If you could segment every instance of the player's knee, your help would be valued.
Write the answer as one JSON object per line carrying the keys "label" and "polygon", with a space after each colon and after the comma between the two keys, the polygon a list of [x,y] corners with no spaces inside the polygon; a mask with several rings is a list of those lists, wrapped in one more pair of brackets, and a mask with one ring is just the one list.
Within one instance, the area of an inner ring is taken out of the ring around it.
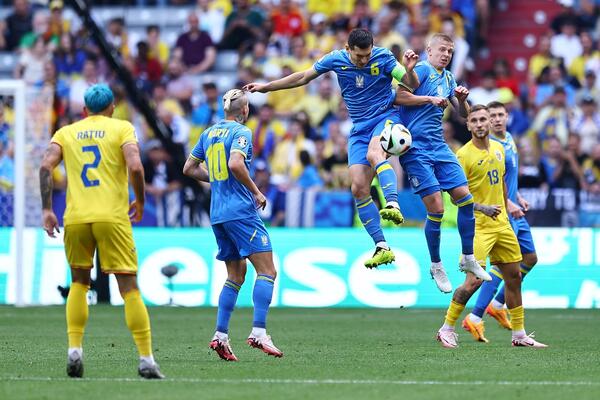
{"label": "player's knee", "polygon": [[471,295],[473,295],[479,288],[482,285],[483,281],[479,279],[478,280],[475,276],[471,276],[473,277],[469,279],[468,278],[464,285],[465,290]]}
{"label": "player's knee", "polygon": [[232,281],[239,285],[240,286],[242,286],[245,280],[245,273],[244,275],[236,273],[229,273],[228,276],[228,280]]}
{"label": "player's knee", "polygon": [[351,191],[354,198],[357,199],[363,199],[369,196],[370,196],[370,186],[356,183],[352,183],[351,187]]}
{"label": "player's knee", "polygon": [[380,152],[372,150],[369,150],[366,157],[371,166],[374,168],[380,163],[386,160],[386,159],[385,155]]}
{"label": "player's knee", "polygon": [[528,253],[530,254],[525,254],[523,257],[522,263],[531,268],[535,266],[538,262],[538,258],[536,253]]}

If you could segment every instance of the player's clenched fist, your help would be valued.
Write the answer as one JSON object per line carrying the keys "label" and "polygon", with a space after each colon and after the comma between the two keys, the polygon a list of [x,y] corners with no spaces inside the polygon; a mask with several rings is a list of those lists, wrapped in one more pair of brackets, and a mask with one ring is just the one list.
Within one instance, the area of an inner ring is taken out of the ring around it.
{"label": "player's clenched fist", "polygon": [[419,57],[413,50],[409,49],[407,50],[406,50],[403,56],[403,63],[407,70],[412,70],[415,66],[418,61],[419,61]]}
{"label": "player's clenched fist", "polygon": [[457,86],[455,89],[455,95],[458,100],[462,102],[464,102],[467,98],[469,94],[469,90],[465,87],[461,86]]}

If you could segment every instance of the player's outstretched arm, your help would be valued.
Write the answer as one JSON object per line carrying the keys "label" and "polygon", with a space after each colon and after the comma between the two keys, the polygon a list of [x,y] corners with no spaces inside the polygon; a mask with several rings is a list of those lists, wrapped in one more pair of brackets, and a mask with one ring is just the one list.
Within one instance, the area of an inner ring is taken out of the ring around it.
{"label": "player's outstretched arm", "polygon": [[267,202],[266,198],[260,191],[256,185],[251,179],[247,168],[246,168],[244,156],[238,152],[231,152],[228,163],[228,167],[236,179],[246,187],[253,195],[255,199],[257,208],[264,209]]}
{"label": "player's outstretched arm", "polygon": [[395,105],[410,106],[417,106],[429,104],[444,108],[448,105],[447,99],[442,97],[426,96],[421,96],[415,95],[402,86],[399,86],[396,91],[396,95],[394,103]]}
{"label": "player's outstretched arm", "polygon": [[40,184],[40,191],[42,200],[43,222],[43,228],[50,237],[55,237],[55,231],[60,233],[57,218],[52,209],[52,193],[54,185],[52,174],[52,172],[62,160],[62,148],[57,143],[51,143],[44,153],[39,172]]}
{"label": "player's outstretched arm", "polygon": [[137,143],[127,143],[122,148],[129,174],[131,184],[133,188],[135,196],[135,200],[130,205],[129,215],[132,222],[139,222],[143,216],[145,200],[145,192],[144,169],[140,158],[139,147]]}
{"label": "player's outstretched arm", "polygon": [[198,181],[203,182],[209,182],[209,175],[207,170],[202,166],[201,162],[197,159],[189,156],[183,168],[183,174]]}
{"label": "player's outstretched arm", "polygon": [[255,83],[257,82],[250,83],[244,86],[243,89],[252,92],[259,92],[263,93],[302,86],[307,84],[320,75],[312,67],[304,71],[300,71],[289,75],[280,79],[266,83]]}

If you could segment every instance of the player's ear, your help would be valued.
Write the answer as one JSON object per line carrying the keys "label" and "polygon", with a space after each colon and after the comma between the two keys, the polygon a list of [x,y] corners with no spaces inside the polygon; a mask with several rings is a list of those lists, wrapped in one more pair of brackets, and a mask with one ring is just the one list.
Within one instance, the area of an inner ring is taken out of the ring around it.
{"label": "player's ear", "polygon": [[348,44],[346,42],[345,47],[346,51],[350,52],[351,50]]}

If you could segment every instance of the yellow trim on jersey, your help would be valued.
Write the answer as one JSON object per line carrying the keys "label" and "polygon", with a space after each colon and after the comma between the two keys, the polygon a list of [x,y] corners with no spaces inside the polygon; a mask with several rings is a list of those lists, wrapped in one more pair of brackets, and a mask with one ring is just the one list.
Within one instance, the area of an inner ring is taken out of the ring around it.
{"label": "yellow trim on jersey", "polygon": [[190,154],[189,157],[191,159],[201,163],[202,162],[205,160],[202,160],[196,157],[192,154]]}
{"label": "yellow trim on jersey", "polygon": [[258,229],[255,229],[249,241],[251,242],[254,238],[256,236],[257,230]]}
{"label": "yellow trim on jersey", "polygon": [[379,174],[384,171],[390,169],[392,169],[391,165],[388,163],[377,168],[376,173]]}
{"label": "yellow trim on jersey", "polygon": [[442,218],[433,217],[429,215],[427,215],[427,219],[428,219],[435,222],[442,222]]}
{"label": "yellow trim on jersey", "polygon": [[230,152],[231,153],[235,152],[238,153],[242,154],[244,157],[245,158],[247,157],[246,153],[244,151],[237,149],[231,149]]}
{"label": "yellow trim on jersey", "polygon": [[361,208],[365,207],[370,204],[374,202],[373,201],[371,198],[370,200],[363,204],[359,205],[357,205],[357,208]]}

